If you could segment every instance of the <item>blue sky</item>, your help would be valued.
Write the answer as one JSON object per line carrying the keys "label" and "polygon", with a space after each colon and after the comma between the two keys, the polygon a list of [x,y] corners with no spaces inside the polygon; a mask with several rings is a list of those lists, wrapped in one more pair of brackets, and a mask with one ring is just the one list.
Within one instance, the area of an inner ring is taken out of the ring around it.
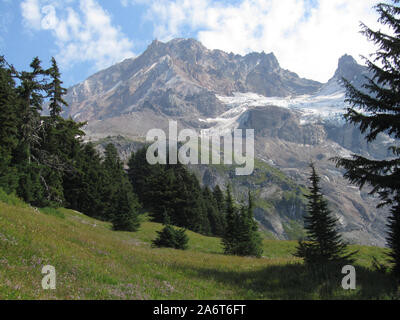
{"label": "blue sky", "polygon": [[[0,54],[5,55],[7,60],[18,68],[26,69],[34,56],[38,56],[42,60],[44,65],[48,64],[52,56],[59,58],[61,49],[57,44],[57,36],[55,36],[53,31],[42,28],[38,28],[32,27],[32,24],[23,17],[21,6],[22,1],[13,1],[0,0]],[[117,27],[126,38],[131,40],[131,45],[128,51],[132,53],[131,56],[137,55],[144,51],[153,38],[153,30],[152,23],[144,21],[143,17],[147,8],[140,4],[128,9],[123,7],[118,1],[106,1],[97,2],[103,9],[110,18],[114,27]],[[76,63],[68,60],[61,64],[64,82],[69,85],[74,84],[83,80],[95,72],[113,63],[120,61],[120,55],[110,56],[111,60],[99,65],[94,58],[88,57]],[[68,4],[77,12],[81,13],[78,0]]]}
{"label": "blue sky", "polygon": [[359,22],[363,21],[373,28],[378,28],[376,12],[371,8],[378,1],[372,0],[234,0],[230,1],[212,0],[156,0],[152,1],[140,0],[0,0],[0,54],[19,69],[26,69],[33,57],[38,56],[46,66],[54,55],[62,68],[64,83],[69,86],[82,81],[95,72],[107,67],[124,59],[140,55],[155,37],[164,42],[176,37],[192,37],[197,39],[210,49],[219,49],[240,54],[256,51],[274,52],[283,67],[295,72],[302,76],[321,81],[327,81],[333,74],[336,68],[338,59],[345,53],[351,54],[358,59],[359,55],[373,52],[374,47],[359,34]]}

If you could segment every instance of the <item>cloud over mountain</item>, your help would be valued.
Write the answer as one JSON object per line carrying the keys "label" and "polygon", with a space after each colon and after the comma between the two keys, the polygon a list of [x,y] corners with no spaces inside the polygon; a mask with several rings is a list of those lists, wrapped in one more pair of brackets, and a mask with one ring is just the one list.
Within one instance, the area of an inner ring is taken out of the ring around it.
{"label": "cloud over mountain", "polygon": [[95,0],[80,0],[77,6],[71,6],[77,1],[71,0],[66,1],[50,0],[24,0],[21,4],[21,10],[25,25],[31,30],[40,31],[50,31],[56,40],[58,52],[56,57],[63,67],[75,64],[81,62],[89,61],[94,63],[96,70],[109,66],[126,58],[134,56],[132,49],[133,45],[131,40],[126,37],[120,29],[114,25],[108,12],[102,8],[100,4]]}
{"label": "cloud over mountain", "polygon": [[[360,54],[367,55],[373,51],[373,46],[359,33],[361,21],[373,28],[378,26],[376,12],[371,8],[379,1],[373,0],[319,0],[315,1],[307,0],[242,0],[238,1],[186,0],[173,0],[165,1],[158,0],[149,2],[146,18],[154,23],[154,36],[163,41],[167,41],[175,37],[187,36],[181,31],[193,32],[198,40],[210,49],[218,49],[239,54],[246,54],[250,52],[273,51],[279,56],[283,67],[294,71],[305,77],[324,82],[328,80],[336,66],[334,62],[345,53],[352,54],[357,60]],[[144,3],[143,1],[132,0],[131,3]],[[127,5],[129,1],[124,0],[122,5]]]}

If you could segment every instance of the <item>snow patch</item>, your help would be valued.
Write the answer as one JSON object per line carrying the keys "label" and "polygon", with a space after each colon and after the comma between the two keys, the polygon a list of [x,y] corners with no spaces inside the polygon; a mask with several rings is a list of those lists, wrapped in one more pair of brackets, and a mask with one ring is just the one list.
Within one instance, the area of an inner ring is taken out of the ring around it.
{"label": "snow patch", "polygon": [[210,119],[200,119],[201,122],[209,123],[211,125],[216,124],[209,131],[211,132],[233,130],[237,128],[242,117],[249,109],[260,108],[268,106],[275,106],[292,110],[295,110],[300,113],[301,117],[300,121],[301,125],[323,121],[338,124],[343,124],[344,120],[343,116],[346,110],[345,96],[345,92],[336,81],[331,81],[315,95],[308,95],[283,97],[266,97],[253,92],[243,93],[234,92],[233,96],[225,96],[215,95],[219,100],[229,108],[229,110],[216,118]]}
{"label": "snow patch", "polygon": [[110,89],[108,90],[106,94],[108,94],[116,90],[122,83],[122,81],[120,81]]}

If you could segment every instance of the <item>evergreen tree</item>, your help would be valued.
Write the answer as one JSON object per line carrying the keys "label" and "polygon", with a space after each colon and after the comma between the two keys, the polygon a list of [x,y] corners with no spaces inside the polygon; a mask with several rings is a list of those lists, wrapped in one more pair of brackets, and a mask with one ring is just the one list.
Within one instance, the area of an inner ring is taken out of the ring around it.
{"label": "evergreen tree", "polygon": [[105,171],[101,163],[101,157],[92,143],[88,143],[80,145],[80,149],[73,157],[74,168],[72,172],[64,175],[63,178],[63,186],[67,207],[85,214],[93,218],[104,219],[104,215],[105,205],[103,196],[105,193],[104,189],[108,187],[105,184]]}
{"label": "evergreen tree", "polygon": [[[1,122],[0,131],[0,149],[3,154],[11,155],[12,151],[16,147],[18,140],[18,130],[17,123],[18,125],[17,114],[17,98],[15,86],[15,83],[12,77],[11,70],[6,66],[6,62],[3,57],[0,56],[0,124]],[[0,159],[4,160],[4,156]]]}
{"label": "evergreen tree", "polygon": [[307,211],[307,215],[304,217],[305,227],[307,234],[306,242],[300,241],[295,256],[304,258],[306,264],[311,265],[323,265],[330,262],[351,262],[354,253],[346,254],[347,245],[343,243],[340,235],[337,230],[337,224],[338,220],[332,216],[331,212],[328,207],[328,203],[324,198],[319,185],[320,179],[313,164],[311,164],[312,173],[310,177],[311,186],[309,190],[310,194],[306,196],[308,200]]}
{"label": "evergreen tree", "polygon": [[42,142],[40,132],[42,128],[41,118],[40,114],[44,97],[45,81],[45,71],[41,66],[41,62],[36,56],[30,65],[31,71],[16,72],[13,68],[13,76],[17,78],[21,84],[17,87],[18,101],[18,112],[21,120],[18,130],[19,136],[18,141],[19,143],[14,153],[13,162],[18,169],[20,178],[17,190],[17,194],[27,202],[33,205],[42,207],[52,205],[48,192],[50,191],[49,185],[44,178],[50,174],[40,162],[38,156]]}
{"label": "evergreen tree", "polygon": [[[198,180],[196,176],[188,171],[183,165],[179,164],[170,167],[175,172],[175,176],[177,177],[174,197],[172,206],[173,212],[172,220],[174,224],[180,227],[187,228],[195,232],[207,235],[211,234],[209,221],[208,218],[202,195],[202,191]],[[175,201],[176,198],[179,201]]]}
{"label": "evergreen tree", "polygon": [[103,193],[103,200],[106,205],[103,218],[107,221],[110,221],[115,212],[114,210],[117,200],[117,195],[118,195],[121,177],[123,176],[123,168],[117,150],[113,144],[109,144],[105,147],[104,158],[102,164],[105,176],[104,186]]}
{"label": "evergreen tree", "polygon": [[222,214],[224,213],[225,209],[225,198],[223,193],[219,186],[218,185],[214,188],[213,195],[215,199],[218,207],[219,212]]}
{"label": "evergreen tree", "polygon": [[50,82],[43,83],[43,87],[49,102],[50,117],[44,116],[41,117],[42,127],[39,132],[40,146],[35,152],[35,160],[44,167],[42,175],[43,184],[46,186],[45,190],[46,200],[50,203],[56,206],[64,205],[63,178],[66,175],[71,175],[74,169],[73,159],[80,148],[82,142],[81,138],[84,134],[81,129],[85,123],[77,123],[70,119],[65,120],[60,115],[63,107],[67,107],[67,103],[63,100],[63,96],[67,93],[66,89],[62,87],[61,75],[57,65],[56,60],[52,57],[51,67],[43,72],[46,76],[50,78]]}
{"label": "evergreen tree", "polygon": [[258,226],[254,218],[253,211],[254,209],[252,196],[249,191],[249,201],[248,206],[244,205],[239,209],[235,206],[231,191],[231,187],[228,185],[226,201],[226,214],[227,225],[224,236],[222,240],[224,248],[225,254],[241,256],[246,256],[261,257],[263,251],[262,246],[262,239],[258,231]]}
{"label": "evergreen tree", "polygon": [[149,210],[154,221],[162,223],[164,218],[165,208],[168,207],[168,200],[175,184],[175,176],[170,172],[166,173],[165,166],[157,165],[150,165],[147,161],[146,156],[147,148],[144,147],[131,155],[128,164],[128,176],[134,191],[136,193],[141,204],[145,209]]}
{"label": "evergreen tree", "polygon": [[[364,58],[372,77],[367,78],[367,82],[362,89],[358,89],[353,86],[350,79],[343,79],[347,94],[347,101],[351,106],[345,116],[348,122],[358,126],[363,134],[365,132],[368,143],[374,141],[380,133],[385,133],[396,140],[400,139],[400,49],[400,13],[399,0],[392,0],[392,3],[380,3],[375,7],[380,17],[379,22],[388,27],[390,34],[386,34],[380,31],[375,31],[362,24],[362,33],[379,47],[373,61]],[[400,176],[400,149],[398,145],[390,148],[391,157],[382,161],[371,159],[357,155],[353,155],[352,159],[335,159],[339,167],[343,167],[346,171],[345,176],[352,183],[362,188],[369,183],[373,188],[370,194],[378,194],[382,202],[379,206],[391,205],[393,209],[389,225],[390,230],[388,242],[392,250],[391,257],[394,263],[394,268],[396,275],[400,280],[400,253],[398,249],[400,245],[399,241],[400,237],[398,225],[399,218]]]}
{"label": "evergreen tree", "polygon": [[58,67],[57,63],[54,57],[52,57],[51,62],[52,66],[48,69],[46,73],[51,77],[51,82],[46,86],[47,92],[47,96],[50,100],[49,108],[52,121],[54,122],[58,120],[63,108],[69,106],[62,97],[67,93],[67,89],[62,87],[63,82],[61,80],[61,74]]}
{"label": "evergreen tree", "polygon": [[389,218],[388,228],[389,228],[388,240],[388,244],[391,249],[389,256],[394,266],[393,270],[393,274],[398,278],[400,278],[400,265],[399,261],[400,253],[400,197],[396,197],[396,204],[392,207],[391,212],[392,215]]}
{"label": "evergreen tree", "polygon": [[137,212],[138,206],[136,197],[131,190],[131,186],[127,180],[128,179],[123,179],[121,184],[116,195],[115,196],[115,200],[111,203],[116,207],[113,207],[113,213],[111,216],[111,221],[113,225],[113,229],[116,231],[123,231],[134,232],[138,230],[140,226],[140,223]]}
{"label": "evergreen tree", "polygon": [[258,225],[254,218],[254,208],[253,197],[249,191],[248,199],[248,207],[243,205],[241,210],[241,214],[239,218],[239,226],[238,245],[237,254],[241,256],[248,256],[261,257],[263,252],[262,245],[262,238],[258,231]]}
{"label": "evergreen tree", "polygon": [[63,96],[67,93],[67,89],[63,88],[60,73],[55,59],[52,57],[52,66],[44,72],[50,77],[51,81],[44,86],[49,100],[50,117],[42,117],[43,127],[41,139],[43,143],[40,162],[45,164],[60,172],[71,172],[73,168],[72,161],[79,151],[82,143],[82,137],[85,135],[81,128],[87,123],[77,123],[71,119],[63,119],[60,115],[64,108],[69,106],[64,100]]}
{"label": "evergreen tree", "polygon": [[158,235],[156,239],[152,243],[154,247],[163,248],[176,248],[177,246],[175,236],[175,232],[174,228],[170,225],[165,225],[165,226],[162,231],[156,233],[158,234]]}
{"label": "evergreen tree", "polygon": [[33,159],[32,151],[40,144],[39,130],[41,129],[41,121],[40,114],[44,97],[45,81],[44,77],[46,73],[41,66],[41,62],[36,56],[30,65],[32,70],[29,72],[22,71],[21,73],[14,71],[15,75],[21,83],[17,89],[19,96],[20,104],[19,113],[21,118],[20,139],[19,137],[20,147],[20,152],[18,161],[28,165],[32,163]]}
{"label": "evergreen tree", "polygon": [[33,163],[24,167],[18,167],[19,179],[19,185],[17,189],[17,195],[26,202],[36,207],[45,207],[51,205],[44,200],[45,198],[43,182],[41,178],[42,174],[43,167],[35,163]]}
{"label": "evergreen tree", "polygon": [[235,255],[237,251],[238,239],[239,229],[238,231],[239,221],[239,216],[237,208],[235,206],[232,194],[231,186],[228,185],[226,193],[225,207],[226,217],[226,226],[223,238],[222,237],[222,242],[224,249],[225,254],[230,254]]}
{"label": "evergreen tree", "polygon": [[18,143],[18,128],[19,124],[18,119],[17,108],[18,104],[15,83],[12,77],[12,72],[8,66],[4,58],[0,56],[0,187],[7,192],[15,191],[18,181],[18,175],[16,169],[11,167],[12,155]]}
{"label": "evergreen tree", "polygon": [[182,250],[186,250],[188,249],[188,245],[189,239],[186,234],[186,230],[181,228],[182,229],[175,229],[175,239],[176,245],[175,249]]}
{"label": "evergreen tree", "polygon": [[188,238],[184,229],[175,229],[171,224],[170,218],[165,211],[164,218],[164,226],[163,231],[157,232],[158,236],[153,242],[153,247],[164,248],[172,248],[180,250],[187,250]]}
{"label": "evergreen tree", "polygon": [[215,198],[209,188],[205,187],[203,190],[203,196],[205,209],[207,213],[211,231],[211,235],[222,237],[224,233],[225,229],[225,216],[220,212],[218,204]]}
{"label": "evergreen tree", "polygon": [[103,201],[105,204],[104,216],[103,218],[108,221],[112,221],[115,230],[124,231],[136,231],[139,226],[138,210],[139,206],[136,196],[133,192],[132,187],[124,170],[123,165],[118,155],[117,150],[113,144],[107,144],[105,151],[105,158],[103,164],[105,172],[105,188],[103,197]]}

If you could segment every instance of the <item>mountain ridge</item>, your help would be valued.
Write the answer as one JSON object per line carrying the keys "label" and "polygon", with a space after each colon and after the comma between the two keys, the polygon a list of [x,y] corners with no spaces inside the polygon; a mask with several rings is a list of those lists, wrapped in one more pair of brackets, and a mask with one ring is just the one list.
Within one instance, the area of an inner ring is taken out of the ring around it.
{"label": "mountain ridge", "polygon": [[[244,56],[224,53],[220,50],[209,50],[196,40],[175,39],[165,43],[153,41],[144,53],[135,59],[128,59],[107,69],[98,72],[83,82],[71,88],[66,98],[72,108],[66,115],[79,120],[94,120],[94,111],[102,118],[109,118],[118,114],[125,114],[145,108],[163,112],[167,115],[181,116],[187,111],[195,112],[205,116],[217,116],[224,108],[214,96],[215,94],[226,95],[231,95],[235,92],[253,92],[268,96],[280,96],[295,95],[315,92],[323,85],[316,81],[300,78],[297,74],[281,68],[277,59],[273,53],[250,53]],[[96,102],[91,99],[91,104],[81,103],[91,95],[104,100],[119,96],[119,107],[116,111],[108,104],[96,107]],[[184,104],[187,108],[179,108],[178,104]],[[207,104],[212,104],[213,108],[208,108]],[[158,99],[153,99],[152,96],[158,96]],[[91,113],[83,109],[91,109]]]}

